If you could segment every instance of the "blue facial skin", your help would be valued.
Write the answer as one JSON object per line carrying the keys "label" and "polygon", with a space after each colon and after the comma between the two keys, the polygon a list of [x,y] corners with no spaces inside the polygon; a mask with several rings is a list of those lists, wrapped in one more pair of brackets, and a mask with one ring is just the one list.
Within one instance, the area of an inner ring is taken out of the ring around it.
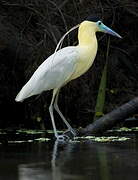
{"label": "blue facial skin", "polygon": [[107,33],[111,35],[115,36],[119,38],[122,38],[119,34],[114,31],[102,23],[102,21],[97,21],[96,23],[99,28],[102,32]]}

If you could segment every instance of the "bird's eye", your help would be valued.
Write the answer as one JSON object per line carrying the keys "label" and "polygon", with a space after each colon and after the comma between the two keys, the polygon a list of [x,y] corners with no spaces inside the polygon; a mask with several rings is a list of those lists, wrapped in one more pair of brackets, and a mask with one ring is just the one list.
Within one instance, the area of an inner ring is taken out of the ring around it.
{"label": "bird's eye", "polygon": [[100,21],[99,20],[98,25],[101,25],[103,23]]}

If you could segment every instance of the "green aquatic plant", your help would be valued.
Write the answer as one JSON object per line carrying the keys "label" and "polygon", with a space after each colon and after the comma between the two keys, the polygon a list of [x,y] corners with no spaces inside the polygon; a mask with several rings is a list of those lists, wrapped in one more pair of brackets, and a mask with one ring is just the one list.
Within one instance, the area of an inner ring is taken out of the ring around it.
{"label": "green aquatic plant", "polygon": [[97,142],[108,142],[123,141],[130,140],[130,138],[126,137],[112,136],[103,136],[99,137],[93,136],[88,136],[84,137],[76,137],[75,140],[91,140]]}

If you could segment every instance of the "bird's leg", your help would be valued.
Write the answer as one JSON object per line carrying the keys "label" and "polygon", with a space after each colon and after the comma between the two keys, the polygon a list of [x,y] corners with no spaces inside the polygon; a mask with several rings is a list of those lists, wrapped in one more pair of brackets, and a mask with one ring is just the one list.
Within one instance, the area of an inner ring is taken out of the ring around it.
{"label": "bird's leg", "polygon": [[54,103],[54,107],[57,112],[60,116],[61,118],[68,128],[68,130],[74,135],[72,136],[76,136],[76,132],[74,130],[67,121],[59,109],[58,104],[59,90],[58,91],[56,95]]}
{"label": "bird's leg", "polygon": [[56,138],[58,138],[58,135],[55,123],[54,119],[53,110],[53,105],[55,97],[55,96],[57,92],[56,90],[53,90],[53,94],[50,106],[49,107],[49,111],[51,118],[52,123],[54,132]]}
{"label": "bird's leg", "polygon": [[63,142],[70,139],[69,138],[67,135],[58,135],[55,123],[54,119],[53,110],[53,105],[57,92],[58,89],[54,89],[52,98],[51,103],[49,107],[49,110],[52,122],[54,132],[55,136],[56,137],[58,141],[63,141]]}

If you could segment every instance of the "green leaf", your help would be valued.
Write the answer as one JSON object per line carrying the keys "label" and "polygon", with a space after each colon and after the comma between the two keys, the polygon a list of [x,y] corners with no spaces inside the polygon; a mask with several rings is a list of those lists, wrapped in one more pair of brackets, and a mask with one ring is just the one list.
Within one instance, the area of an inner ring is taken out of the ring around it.
{"label": "green leaf", "polygon": [[95,111],[94,121],[100,116],[101,116],[105,113],[103,113],[105,101],[106,88],[107,82],[107,74],[108,60],[109,50],[110,42],[110,38],[109,36],[107,47],[106,58],[106,62],[103,70],[101,79],[99,88],[98,93],[96,104]]}
{"label": "green leaf", "polygon": [[98,93],[96,105],[95,110],[95,115],[94,120],[98,119],[96,118],[103,115],[103,112],[105,100],[106,86],[107,82],[106,84],[107,80],[107,61],[106,63],[103,70],[102,74],[102,78],[101,79]]}

